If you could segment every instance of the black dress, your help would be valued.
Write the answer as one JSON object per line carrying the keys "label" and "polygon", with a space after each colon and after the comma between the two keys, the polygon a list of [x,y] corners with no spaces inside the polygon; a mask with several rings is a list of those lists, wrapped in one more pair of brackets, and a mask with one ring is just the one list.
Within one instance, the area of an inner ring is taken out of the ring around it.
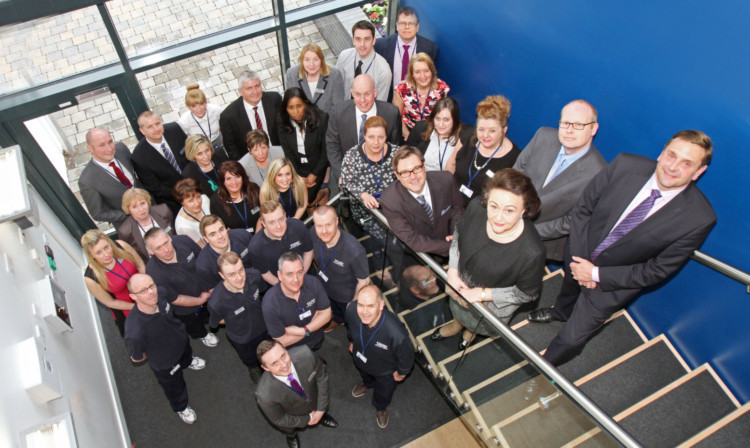
{"label": "black dress", "polygon": [[[471,199],[481,196],[485,180],[498,171],[505,168],[512,168],[521,151],[514,142],[511,150],[502,157],[489,160],[477,151],[477,146],[466,145],[461,148],[456,156],[456,170],[454,176],[459,187],[466,185],[472,190],[473,194],[469,197],[462,192],[465,207]],[[476,161],[474,158],[476,153]]]}
{"label": "black dress", "polygon": [[197,181],[200,185],[202,193],[210,198],[213,197],[218,188],[218,176],[219,166],[227,159],[221,151],[215,151],[211,161],[214,163],[214,169],[206,173],[203,172],[198,166],[196,162],[191,162],[187,164],[183,170],[183,178],[191,178]]}
{"label": "black dress", "polygon": [[219,199],[218,195],[214,195],[211,199],[210,204],[211,213],[220,217],[228,229],[250,229],[254,230],[260,215],[259,205],[251,204],[245,196],[242,201],[234,203],[228,202],[229,213]]}

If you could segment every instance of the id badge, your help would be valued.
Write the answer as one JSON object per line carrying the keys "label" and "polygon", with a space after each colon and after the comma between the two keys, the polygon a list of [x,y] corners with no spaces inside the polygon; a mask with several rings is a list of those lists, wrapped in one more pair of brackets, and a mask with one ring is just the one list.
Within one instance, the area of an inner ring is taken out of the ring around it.
{"label": "id badge", "polygon": [[324,272],[323,271],[319,271],[318,275],[324,282],[328,282],[328,278]]}
{"label": "id badge", "polygon": [[494,172],[488,169],[489,170],[486,170],[485,174],[490,178],[494,177]]}
{"label": "id badge", "polygon": [[235,310],[234,313],[235,315],[239,315],[241,313],[245,311],[245,310],[244,306]]}
{"label": "id badge", "polygon": [[255,208],[251,209],[251,214],[255,215],[256,214],[259,212],[260,208],[258,207],[253,207]]}
{"label": "id badge", "polygon": [[300,162],[301,160],[301,164],[307,164],[308,162],[308,158],[306,157],[301,157]]}
{"label": "id badge", "polygon": [[469,198],[470,198],[473,196],[473,192],[469,187],[465,185],[461,185],[461,186],[459,189],[460,192]]}
{"label": "id badge", "polygon": [[173,376],[181,367],[179,363],[172,368],[170,372],[170,376]]}
{"label": "id badge", "polygon": [[312,316],[312,310],[308,310],[303,313],[299,315],[299,320],[301,321]]}
{"label": "id badge", "polygon": [[363,354],[358,351],[356,353],[356,357],[360,359],[363,363],[367,363],[367,359]]}
{"label": "id badge", "polygon": [[379,199],[381,196],[382,192],[377,192],[379,193],[373,193],[372,195],[375,199]]}

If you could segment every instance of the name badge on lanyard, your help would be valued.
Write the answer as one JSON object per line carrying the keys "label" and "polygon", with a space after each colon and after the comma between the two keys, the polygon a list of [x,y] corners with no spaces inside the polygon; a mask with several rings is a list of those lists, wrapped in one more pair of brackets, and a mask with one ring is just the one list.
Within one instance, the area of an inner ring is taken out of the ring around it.
{"label": "name badge on lanyard", "polygon": [[487,177],[492,178],[494,176],[494,172],[488,169],[485,173],[486,173]]}
{"label": "name badge on lanyard", "polygon": [[469,198],[470,198],[473,196],[473,192],[469,187],[465,185],[461,185],[461,186],[459,189],[460,192]]}
{"label": "name badge on lanyard", "polygon": [[306,157],[301,157],[300,159],[300,163],[303,164],[307,164],[308,162],[308,158]]}
{"label": "name badge on lanyard", "polygon": [[235,316],[236,315],[240,315],[239,314],[245,311],[244,305],[243,307],[241,307],[234,311]]}
{"label": "name badge on lanyard", "polygon": [[361,352],[357,351],[356,353],[356,357],[360,359],[363,363],[367,363],[367,359]]}
{"label": "name badge on lanyard", "polygon": [[308,310],[303,313],[299,315],[299,320],[301,321],[312,316],[312,310]]}
{"label": "name badge on lanyard", "polygon": [[323,271],[319,271],[318,275],[324,282],[328,282],[328,278],[324,272]]}

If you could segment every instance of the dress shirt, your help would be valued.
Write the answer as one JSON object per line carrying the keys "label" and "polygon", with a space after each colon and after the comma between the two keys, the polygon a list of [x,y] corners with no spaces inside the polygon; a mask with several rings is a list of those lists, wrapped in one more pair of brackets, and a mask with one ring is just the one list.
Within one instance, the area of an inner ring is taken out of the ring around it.
{"label": "dress shirt", "polygon": [[579,152],[575,154],[569,155],[565,152],[565,147],[561,145],[560,150],[556,158],[549,171],[543,186],[545,186],[552,180],[551,178],[559,164],[561,160],[565,159],[565,164],[562,169],[558,175],[560,174],[573,164],[576,161],[585,155],[589,151],[590,146]]}
{"label": "dress shirt", "polygon": [[[428,171],[436,171],[445,170],[447,164],[455,149],[455,144],[451,145],[448,140],[441,140],[438,135],[437,131],[433,131],[430,137],[430,142],[425,150],[425,169]],[[440,158],[442,154],[442,168],[440,165]],[[445,152],[443,156],[443,151]]]}
{"label": "dress shirt", "polygon": [[[377,115],[377,106],[374,102],[373,105],[369,111],[365,112],[359,110],[355,104],[356,123],[356,127],[357,135],[359,135],[359,131],[361,127],[362,123],[362,114],[364,114],[368,117],[365,120]],[[349,150],[348,148],[343,151]]]}
{"label": "dress shirt", "polygon": [[[243,99],[243,104],[249,120],[252,129],[256,131],[257,127],[255,117],[255,110],[252,108],[256,107],[251,105]],[[268,134],[270,139],[270,133],[263,108],[262,101],[259,101],[257,105],[257,111],[259,115],[261,122],[263,126],[263,130]]]}
{"label": "dress shirt", "polygon": [[[377,91],[377,100],[386,101],[391,90],[392,80],[392,73],[391,68],[386,60],[378,54],[373,49],[370,55],[366,58],[362,60],[362,74],[367,74],[372,77]],[[339,56],[336,66],[342,73],[344,84],[345,99],[350,98],[350,93],[353,83],[355,69],[360,58],[355,48],[349,48],[342,51]]]}
{"label": "dress shirt", "polygon": [[417,40],[415,35],[411,42],[407,43],[402,40],[398,35],[396,48],[394,49],[393,70],[393,88],[394,90],[403,79],[401,79],[402,67],[402,60],[404,52],[403,45],[409,45],[409,61],[417,52]]}
{"label": "dress shirt", "polygon": [[198,135],[204,135],[214,144],[221,139],[220,126],[219,120],[220,115],[223,110],[220,106],[208,103],[206,106],[206,112],[202,118],[197,117],[189,110],[182,114],[177,122],[187,136]]}
{"label": "dress shirt", "polygon": [[[117,167],[121,170],[131,183],[133,185],[135,185],[133,174],[128,171],[125,166],[120,163],[115,157],[111,160],[114,161]],[[108,172],[116,179],[119,181],[113,168],[108,163],[104,163],[100,162],[92,157],[92,159],[95,163]]]}
{"label": "dress shirt", "polygon": [[306,156],[305,145],[305,135],[300,127],[296,121],[292,120],[292,125],[295,130],[296,139],[297,145],[297,151],[300,155]]}
{"label": "dress shirt", "polygon": [[[417,193],[412,192],[411,190],[406,190],[414,197],[419,203],[418,196],[423,195],[427,204],[429,204],[431,208],[432,207],[431,196],[428,184],[425,181],[425,184],[421,192]],[[434,215],[434,210],[433,213]]]}
{"label": "dress shirt", "polygon": [[[275,378],[282,382],[286,385],[291,388],[291,384],[288,378],[288,376],[285,376],[273,375]],[[293,363],[289,363],[291,364],[291,371],[293,375],[294,378],[300,383],[300,387],[302,387],[301,384],[301,380],[298,374],[297,373]]]}
{"label": "dress shirt", "polygon": [[[166,155],[162,150],[161,145],[166,145],[164,146],[168,149],[166,150],[171,150],[171,148],[168,143],[164,137],[163,136],[161,142],[157,143],[154,143],[147,139],[146,140],[152,147],[168,161],[170,161],[169,160]],[[175,155],[175,160],[177,160],[176,156]],[[179,162],[177,162],[178,164],[179,166]]]}

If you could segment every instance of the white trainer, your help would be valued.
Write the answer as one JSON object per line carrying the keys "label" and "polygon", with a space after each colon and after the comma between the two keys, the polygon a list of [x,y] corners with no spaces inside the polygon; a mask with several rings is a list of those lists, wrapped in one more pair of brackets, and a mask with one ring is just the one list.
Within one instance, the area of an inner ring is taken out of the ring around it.
{"label": "white trainer", "polygon": [[200,339],[203,344],[208,347],[214,347],[218,344],[219,340],[216,336],[216,335],[210,332],[209,331],[205,337]]}
{"label": "white trainer", "polygon": [[194,410],[188,405],[183,411],[177,412],[178,415],[183,422],[187,424],[192,424],[197,420],[197,416]]}
{"label": "white trainer", "polygon": [[199,370],[203,369],[206,365],[206,364],[205,360],[199,357],[194,356],[192,359],[191,363],[188,367],[189,369],[194,370]]}

